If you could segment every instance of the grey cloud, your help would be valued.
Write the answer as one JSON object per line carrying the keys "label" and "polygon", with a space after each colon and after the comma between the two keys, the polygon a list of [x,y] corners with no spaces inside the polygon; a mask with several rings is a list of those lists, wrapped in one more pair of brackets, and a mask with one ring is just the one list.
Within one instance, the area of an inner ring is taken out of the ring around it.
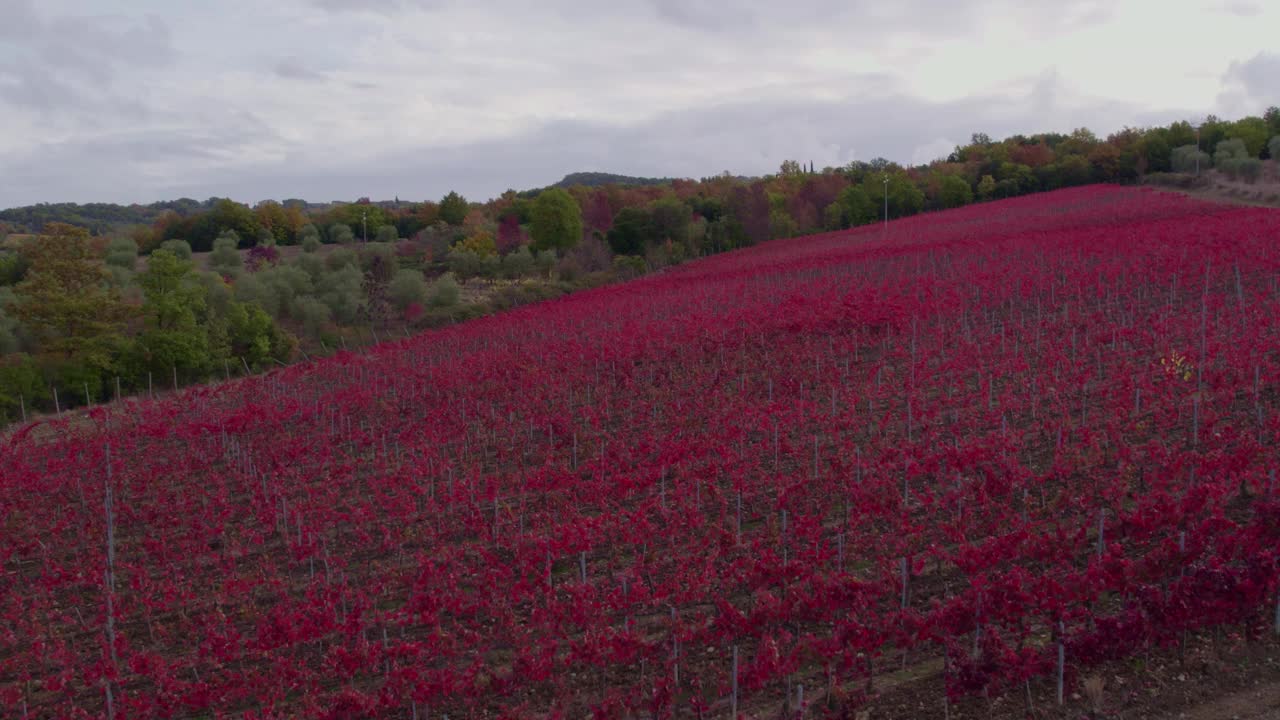
{"label": "grey cloud", "polygon": [[273,68],[273,72],[280,77],[293,80],[318,81],[325,79],[325,75],[307,67],[296,58],[285,58],[278,61]]}
{"label": "grey cloud", "polygon": [[1232,62],[1226,75],[1228,81],[1238,84],[1245,93],[1256,99],[1280,98],[1280,54],[1262,52],[1243,62]]}
{"label": "grey cloud", "polygon": [[0,10],[4,30],[0,30],[9,50],[8,62],[0,68],[0,95],[15,106],[48,113],[62,108],[73,114],[106,109],[125,110],[134,117],[141,107],[125,93],[113,92],[113,83],[123,70],[171,63],[175,56],[170,28],[160,17],[149,16],[138,22],[114,15],[41,17],[35,10],[35,5],[25,0],[7,0]]}

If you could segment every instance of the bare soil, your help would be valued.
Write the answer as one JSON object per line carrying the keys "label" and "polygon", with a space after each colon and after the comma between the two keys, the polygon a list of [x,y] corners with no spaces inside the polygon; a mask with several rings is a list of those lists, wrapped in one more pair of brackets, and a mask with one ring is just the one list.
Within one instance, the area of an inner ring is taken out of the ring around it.
{"label": "bare soil", "polygon": [[1164,190],[1183,193],[1198,198],[1215,202],[1260,207],[1280,207],[1280,168],[1275,161],[1265,161],[1262,176],[1256,183],[1249,183],[1242,180],[1231,180],[1215,170],[1206,171],[1202,184],[1189,188],[1180,188],[1161,185],[1155,185]]}

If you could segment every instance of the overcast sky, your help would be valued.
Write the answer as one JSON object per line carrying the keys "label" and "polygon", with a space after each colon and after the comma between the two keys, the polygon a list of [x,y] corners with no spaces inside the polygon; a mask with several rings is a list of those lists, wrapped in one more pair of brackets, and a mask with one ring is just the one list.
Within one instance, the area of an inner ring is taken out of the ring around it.
{"label": "overcast sky", "polygon": [[481,201],[504,190],[545,186],[574,170],[689,177],[773,172],[788,157],[823,166],[879,156],[913,164],[943,156],[977,130],[998,136],[1087,126],[1099,133],[1213,113],[1232,118],[1280,103],[1280,3],[1245,0],[711,0],[491,0],[0,0],[0,208],[45,201],[145,202],[182,197],[228,196],[248,203],[264,199],[436,199],[452,188]]}

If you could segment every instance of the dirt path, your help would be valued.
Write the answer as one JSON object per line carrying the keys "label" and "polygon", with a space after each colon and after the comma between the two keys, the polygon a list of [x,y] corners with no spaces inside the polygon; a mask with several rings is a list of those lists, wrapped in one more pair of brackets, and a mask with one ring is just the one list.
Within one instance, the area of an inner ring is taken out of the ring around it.
{"label": "dirt path", "polygon": [[1190,708],[1176,717],[1180,720],[1280,720],[1280,682],[1273,682],[1239,692],[1202,704]]}

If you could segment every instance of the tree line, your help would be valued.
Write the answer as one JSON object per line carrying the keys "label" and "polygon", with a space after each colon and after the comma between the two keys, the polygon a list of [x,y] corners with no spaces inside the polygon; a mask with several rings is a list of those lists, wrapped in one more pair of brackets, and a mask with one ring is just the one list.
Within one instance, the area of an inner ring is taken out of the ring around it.
{"label": "tree line", "polygon": [[604,181],[622,176],[579,175],[590,182],[523,192],[510,191],[480,204],[451,191],[437,202],[370,201],[313,205],[300,200],[264,201],[252,207],[224,198],[173,201],[146,206],[42,205],[0,212],[0,232],[12,233],[0,250],[0,421],[111,397],[253,371],[384,334],[447,322],[776,238],[849,228],[892,218],[1094,182],[1134,182],[1160,174],[1216,171],[1247,183],[1263,177],[1266,159],[1280,157],[1280,109],[1272,108],[1262,116],[1125,130],[1101,138],[1086,129],[993,140],[982,133],[928,166],[906,167],[881,159],[821,169],[789,159],[772,175],[761,178],[718,176],[630,185]]}

